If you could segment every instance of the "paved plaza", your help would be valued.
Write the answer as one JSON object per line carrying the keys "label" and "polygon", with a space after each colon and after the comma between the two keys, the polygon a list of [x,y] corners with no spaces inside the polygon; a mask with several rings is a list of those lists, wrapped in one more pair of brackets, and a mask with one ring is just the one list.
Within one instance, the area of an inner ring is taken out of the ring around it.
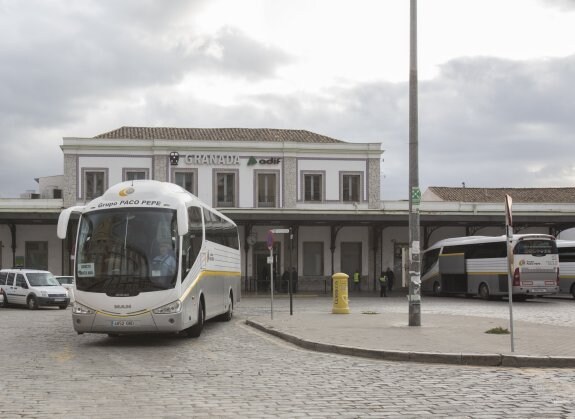
{"label": "paved plaza", "polygon": [[[0,309],[0,418],[62,417],[107,418],[243,417],[248,418],[284,417],[347,418],[380,417],[518,417],[575,418],[575,375],[571,369],[485,367],[386,361],[305,350],[246,325],[246,319],[265,318],[270,314],[270,298],[249,296],[243,298],[231,323],[209,322],[199,340],[172,336],[145,336],[110,338],[105,335],[76,335],[72,328],[70,310],[44,309],[34,311],[18,308]],[[505,318],[508,303],[440,298],[425,300],[427,312],[449,315],[471,313],[476,316]],[[534,320],[551,325],[574,319],[575,303],[567,300],[519,304],[514,313],[518,321]],[[407,302],[401,297],[384,299],[351,297],[351,309],[386,312],[382,305],[399,314],[407,310]],[[294,312],[311,314],[331,304],[330,298],[298,297],[293,304]],[[289,299],[279,296],[273,303],[278,315],[289,315]]]}

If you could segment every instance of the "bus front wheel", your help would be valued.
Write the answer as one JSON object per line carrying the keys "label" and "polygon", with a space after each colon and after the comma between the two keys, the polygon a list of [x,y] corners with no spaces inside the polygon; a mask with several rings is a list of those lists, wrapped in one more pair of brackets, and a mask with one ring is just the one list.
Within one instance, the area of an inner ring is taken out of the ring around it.
{"label": "bus front wheel", "polygon": [[193,326],[188,329],[187,333],[188,337],[192,337],[195,338],[200,336],[203,329],[204,324],[205,320],[205,312],[203,300],[200,300],[198,312],[198,316],[197,323]]}
{"label": "bus front wheel", "polygon": [[487,284],[483,283],[482,283],[479,288],[479,294],[478,292],[479,297],[485,300],[488,300],[490,297],[490,293]]}

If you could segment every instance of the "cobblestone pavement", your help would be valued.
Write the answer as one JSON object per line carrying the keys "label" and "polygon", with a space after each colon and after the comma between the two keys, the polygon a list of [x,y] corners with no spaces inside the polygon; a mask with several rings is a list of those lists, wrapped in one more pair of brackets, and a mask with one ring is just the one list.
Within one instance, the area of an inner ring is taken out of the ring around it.
{"label": "cobblestone pavement", "polygon": [[[33,311],[18,308],[0,309],[0,418],[62,417],[81,418],[213,417],[256,418],[279,417],[353,418],[376,417],[457,417],[461,418],[530,417],[575,418],[575,375],[572,370],[468,367],[378,361],[305,351],[245,326],[242,321],[254,312],[265,313],[269,300],[245,297],[231,323],[209,322],[199,340],[168,336],[149,336],[110,338],[104,335],[76,335],[72,328],[70,310],[44,309]],[[323,299],[297,300],[295,306],[299,311],[326,303]],[[439,299],[433,303],[452,311],[451,300],[443,303]],[[277,310],[286,310],[286,301],[277,300]],[[365,299],[365,307],[376,303]],[[468,303],[452,301],[455,305]]]}

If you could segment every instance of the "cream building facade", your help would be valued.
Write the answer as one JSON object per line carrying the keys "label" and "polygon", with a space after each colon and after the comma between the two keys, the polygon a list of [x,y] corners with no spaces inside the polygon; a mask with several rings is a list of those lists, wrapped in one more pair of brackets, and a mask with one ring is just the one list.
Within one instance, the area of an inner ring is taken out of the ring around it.
{"label": "cream building facade", "polygon": [[[361,291],[376,291],[379,272],[390,266],[395,272],[398,286],[407,285],[408,237],[408,201],[382,201],[380,178],[383,151],[381,143],[351,143],[302,130],[258,129],[217,129],[124,127],[89,138],[64,136],[61,147],[64,157],[63,175],[38,178],[38,191],[27,192],[21,199],[0,199],[0,265],[5,268],[19,265],[49,270],[56,274],[73,273],[73,240],[60,241],[56,236],[56,223],[61,209],[88,202],[116,183],[127,180],[148,179],[177,183],[234,220],[239,225],[242,254],[243,290],[265,292],[269,286],[269,274],[267,237],[271,229],[289,229],[290,233],[274,235],[273,253],[276,283],[279,291],[285,290],[279,280],[286,269],[295,268],[298,274],[298,289],[302,291],[329,292],[331,288],[331,275],[336,272],[361,272]],[[556,235],[575,226],[575,188],[534,188],[526,189],[433,187],[426,191],[419,207],[423,248],[443,238],[470,235],[498,235],[504,233],[504,205],[501,197],[508,193],[514,197],[514,215],[516,232],[542,232]]]}

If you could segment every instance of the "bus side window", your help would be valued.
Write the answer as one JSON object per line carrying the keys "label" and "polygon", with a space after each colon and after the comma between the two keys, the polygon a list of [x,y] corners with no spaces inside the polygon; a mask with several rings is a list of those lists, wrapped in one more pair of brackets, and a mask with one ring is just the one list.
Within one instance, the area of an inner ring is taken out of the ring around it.
{"label": "bus side window", "polygon": [[422,272],[421,275],[423,275],[429,271],[434,265],[437,262],[439,254],[440,249],[433,249],[423,254]]}
{"label": "bus side window", "polygon": [[[559,255],[559,261],[563,263],[570,262],[575,262],[575,247],[563,247],[565,248],[560,248],[558,249]],[[1,285],[1,280],[0,283]]]}

